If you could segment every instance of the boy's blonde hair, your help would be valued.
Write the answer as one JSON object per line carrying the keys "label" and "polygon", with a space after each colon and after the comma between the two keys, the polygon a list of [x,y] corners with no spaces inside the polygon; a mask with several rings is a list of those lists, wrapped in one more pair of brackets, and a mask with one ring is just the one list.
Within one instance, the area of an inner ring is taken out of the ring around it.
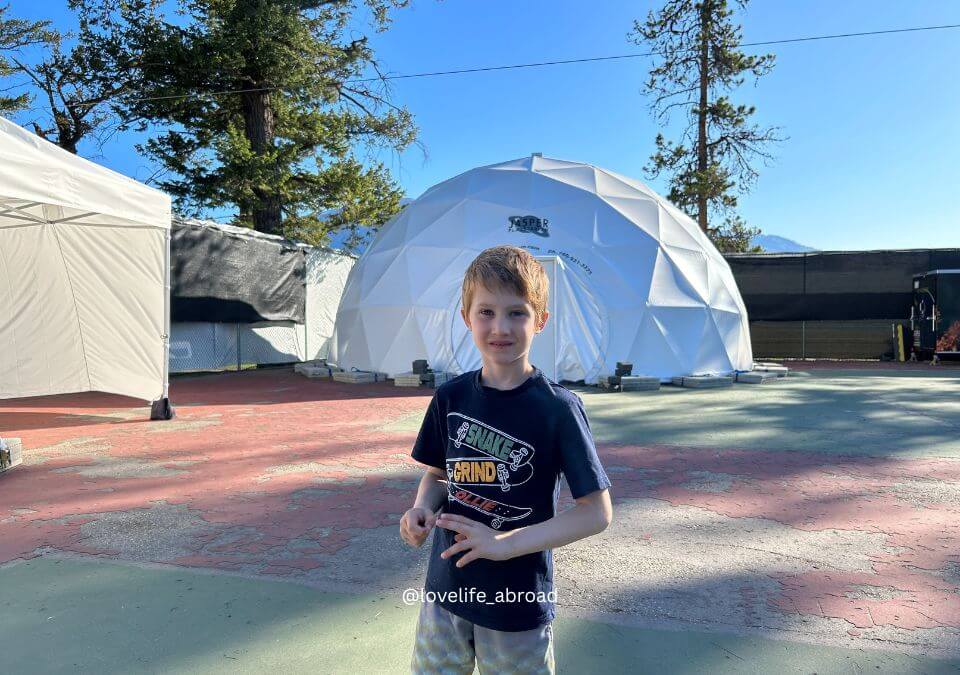
{"label": "boy's blonde hair", "polygon": [[468,267],[462,286],[462,304],[465,313],[469,313],[474,293],[478,285],[491,290],[508,290],[514,292],[532,305],[535,315],[535,320],[540,321],[546,311],[549,291],[549,280],[541,264],[528,252],[520,248],[505,245],[489,248],[481,252]]}

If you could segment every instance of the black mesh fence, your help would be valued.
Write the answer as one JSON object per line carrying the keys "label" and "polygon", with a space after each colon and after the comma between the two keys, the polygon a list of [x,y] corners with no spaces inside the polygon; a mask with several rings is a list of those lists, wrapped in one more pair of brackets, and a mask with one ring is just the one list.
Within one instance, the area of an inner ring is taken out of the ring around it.
{"label": "black mesh fence", "polygon": [[305,255],[303,249],[286,240],[226,226],[212,226],[200,222],[174,221],[171,238],[171,316],[173,322],[217,322],[250,323],[266,321],[283,321],[304,322],[305,290]]}
{"label": "black mesh fence", "polygon": [[782,254],[726,254],[751,321],[806,321],[907,320],[910,314],[913,275],[936,269],[960,268],[960,249],[917,249],[911,250],[848,252],[817,252]]}
{"label": "black mesh fence", "polygon": [[750,328],[754,359],[810,358],[815,359],[880,359],[885,355],[892,357],[894,353],[894,322],[883,320],[862,320],[858,321],[751,321]]}

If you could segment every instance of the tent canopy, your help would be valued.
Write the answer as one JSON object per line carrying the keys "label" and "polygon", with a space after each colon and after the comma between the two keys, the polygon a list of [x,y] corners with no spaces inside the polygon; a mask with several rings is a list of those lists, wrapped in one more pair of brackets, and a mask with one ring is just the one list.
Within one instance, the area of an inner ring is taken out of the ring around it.
{"label": "tent canopy", "polygon": [[171,208],[169,196],[74,155],[0,117],[0,399],[95,390],[154,400],[166,397],[169,312],[169,240]]}
{"label": "tent canopy", "polygon": [[550,318],[545,332],[534,339],[530,360],[553,379],[595,382],[600,374],[612,373],[617,361],[632,361],[635,373],[664,379],[678,375],[725,373],[752,368],[752,354],[746,310],[728,265],[694,221],[642,183],[590,165],[535,156],[475,169],[432,187],[386,224],[352,270],[339,308],[331,357],[339,366],[395,373],[409,370],[414,359],[426,358],[434,368],[460,373],[480,366],[480,358],[459,316],[460,289],[467,266],[481,250],[504,243],[525,248],[542,261],[551,281]]}

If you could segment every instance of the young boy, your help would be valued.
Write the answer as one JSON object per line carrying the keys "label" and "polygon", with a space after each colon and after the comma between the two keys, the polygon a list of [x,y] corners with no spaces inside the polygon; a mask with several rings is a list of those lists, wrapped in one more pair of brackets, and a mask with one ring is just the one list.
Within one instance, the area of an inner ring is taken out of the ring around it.
{"label": "young boy", "polygon": [[[555,615],[552,549],[601,532],[612,520],[609,481],[599,461],[581,400],[575,394],[545,378],[528,360],[531,343],[547,322],[548,279],[541,265],[527,252],[516,247],[500,246],[483,251],[468,268],[462,287],[462,315],[482,356],[482,368],[453,379],[436,390],[411,455],[426,466],[413,507],[400,520],[401,537],[412,546],[420,546],[436,524],[411,669],[416,673],[472,673],[475,661],[481,673],[550,673],[554,672],[552,621]],[[556,515],[560,472],[564,475],[577,505]]]}

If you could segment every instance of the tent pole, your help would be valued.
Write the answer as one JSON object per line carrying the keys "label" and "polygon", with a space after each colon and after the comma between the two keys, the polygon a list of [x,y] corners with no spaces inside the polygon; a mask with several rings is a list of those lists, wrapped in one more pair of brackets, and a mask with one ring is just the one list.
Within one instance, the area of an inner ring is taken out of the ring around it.
{"label": "tent pole", "polygon": [[163,347],[163,387],[161,399],[152,402],[150,420],[170,420],[175,416],[175,412],[169,401],[169,367],[171,323],[171,310],[170,306],[171,300],[171,228],[166,228],[164,237],[165,241],[164,248],[164,284],[163,288],[164,304],[163,331],[162,335]]}

